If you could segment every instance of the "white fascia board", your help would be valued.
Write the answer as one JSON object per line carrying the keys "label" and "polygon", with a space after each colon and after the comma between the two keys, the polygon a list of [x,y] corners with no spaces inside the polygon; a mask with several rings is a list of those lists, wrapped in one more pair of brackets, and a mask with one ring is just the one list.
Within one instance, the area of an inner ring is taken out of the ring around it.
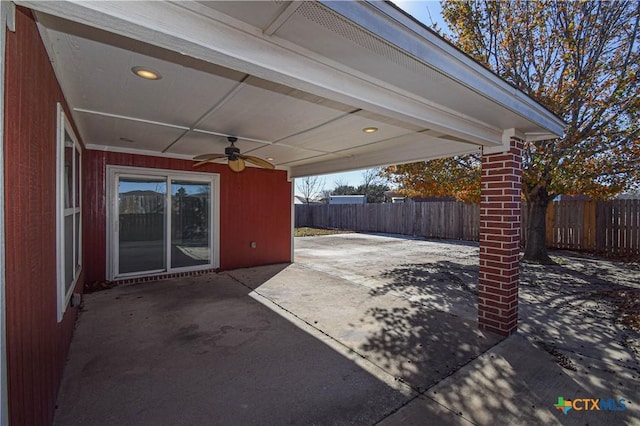
{"label": "white fascia board", "polygon": [[291,166],[290,176],[294,178],[357,170],[369,168],[431,160],[439,158],[476,153],[480,153],[480,148],[471,145],[460,143],[455,143],[456,147],[441,154],[429,155],[429,148],[424,146],[415,145],[404,149],[399,149],[393,152],[374,152],[359,154],[356,156],[346,156],[341,158],[296,166]]}
{"label": "white fascia board", "polygon": [[423,26],[415,22],[391,5],[383,1],[350,2],[320,1],[321,4],[391,43],[477,93],[535,123],[552,134],[561,136],[566,126],[561,119],[527,95],[514,87]]}
{"label": "white fascia board", "polygon": [[206,16],[193,10],[204,7],[194,2],[175,4],[157,1],[145,2],[65,2],[17,1],[19,5],[135,39],[196,58],[220,65],[333,100],[453,135],[478,145],[489,146],[500,145],[502,130],[438,106],[424,99],[371,78],[276,37],[269,37],[257,29],[209,10]]}

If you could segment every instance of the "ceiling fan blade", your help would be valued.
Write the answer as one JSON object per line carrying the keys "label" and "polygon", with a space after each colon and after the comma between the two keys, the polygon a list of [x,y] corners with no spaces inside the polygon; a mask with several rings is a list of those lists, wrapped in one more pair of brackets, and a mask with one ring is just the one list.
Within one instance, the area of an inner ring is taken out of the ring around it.
{"label": "ceiling fan blade", "polygon": [[271,163],[261,158],[256,157],[252,156],[243,155],[239,155],[240,157],[249,162],[262,167],[269,169],[275,169],[275,166]]}
{"label": "ceiling fan blade", "polygon": [[194,164],[193,165],[194,168],[199,167],[203,165],[211,162],[212,163],[214,162],[211,160],[204,160],[199,162],[198,162]]}
{"label": "ceiling fan blade", "polygon": [[226,157],[226,154],[216,154],[210,153],[212,154],[204,154],[196,156],[192,159],[196,161],[209,160]]}

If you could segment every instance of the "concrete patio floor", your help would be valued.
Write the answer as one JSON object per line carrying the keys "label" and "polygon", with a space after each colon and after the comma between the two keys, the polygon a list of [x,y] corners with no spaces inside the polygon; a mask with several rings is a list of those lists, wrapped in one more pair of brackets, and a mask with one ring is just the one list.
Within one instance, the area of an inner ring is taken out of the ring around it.
{"label": "concrete patio floor", "polygon": [[[607,310],[597,305],[594,309],[604,312],[600,318],[590,318],[576,288],[572,294],[570,279],[556,271],[555,281],[565,277],[561,306],[553,306],[554,295],[543,276],[550,271],[524,270],[520,333],[505,340],[476,330],[477,244],[429,241],[378,235],[348,234],[296,239],[296,264],[274,265],[121,287],[86,295],[66,367],[55,420],[56,425],[125,425],[204,424],[237,425],[510,424],[640,424],[640,362],[631,349],[619,343],[627,331],[606,320]],[[560,413],[552,406],[559,398],[625,398],[626,411]]]}

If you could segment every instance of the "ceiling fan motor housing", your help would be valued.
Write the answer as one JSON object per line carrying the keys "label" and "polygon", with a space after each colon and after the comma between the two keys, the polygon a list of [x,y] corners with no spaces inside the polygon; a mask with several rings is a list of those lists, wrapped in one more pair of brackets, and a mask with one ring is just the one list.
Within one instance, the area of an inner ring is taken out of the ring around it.
{"label": "ceiling fan motor housing", "polygon": [[237,154],[241,153],[240,152],[239,148],[238,148],[234,146],[230,146],[225,148],[225,153],[231,161],[232,160],[236,160],[237,158]]}
{"label": "ceiling fan motor housing", "polygon": [[235,155],[240,153],[240,152],[239,148],[235,147],[234,143],[237,141],[237,137],[232,136],[228,136],[227,139],[231,144],[232,145],[226,148],[225,149],[225,153],[228,157],[229,160],[234,161],[238,159],[237,155]]}

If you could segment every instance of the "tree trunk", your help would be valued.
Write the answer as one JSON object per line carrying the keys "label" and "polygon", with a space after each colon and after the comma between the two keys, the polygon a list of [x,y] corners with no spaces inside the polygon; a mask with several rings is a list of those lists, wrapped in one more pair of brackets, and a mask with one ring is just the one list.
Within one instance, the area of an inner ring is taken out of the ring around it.
{"label": "tree trunk", "polygon": [[548,254],[546,243],[546,211],[551,200],[545,188],[541,188],[527,195],[528,203],[528,220],[526,232],[526,245],[523,260],[547,264],[553,263]]}

